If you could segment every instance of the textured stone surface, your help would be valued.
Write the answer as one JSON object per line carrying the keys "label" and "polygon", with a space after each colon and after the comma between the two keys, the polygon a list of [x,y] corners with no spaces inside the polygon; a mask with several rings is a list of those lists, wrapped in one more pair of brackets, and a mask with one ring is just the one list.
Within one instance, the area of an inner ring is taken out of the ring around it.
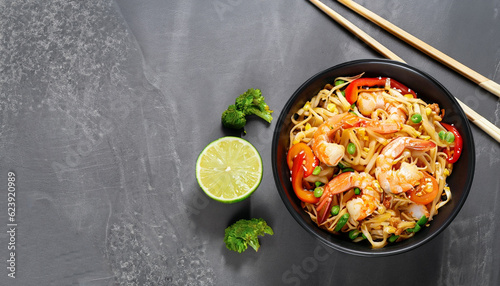
{"label": "textured stone surface", "polygon": [[[17,279],[8,278],[5,268],[0,275],[0,285],[297,285],[337,284],[344,285],[408,284],[408,278],[424,272],[418,281],[423,285],[499,285],[498,234],[500,149],[498,143],[473,126],[477,158],[477,167],[473,186],[467,202],[455,221],[438,237],[416,250],[393,257],[370,259],[350,256],[325,248],[298,226],[286,210],[275,190],[270,157],[274,123],[268,125],[258,120],[249,120],[245,138],[255,145],[263,157],[265,172],[261,186],[249,200],[233,205],[225,205],[209,200],[198,187],[193,173],[196,157],[206,144],[219,137],[234,134],[220,127],[220,114],[238,95],[249,88],[261,88],[277,117],[288,98],[301,83],[320,70],[348,60],[379,57],[366,46],[305,1],[257,1],[227,0],[193,1],[0,1],[0,185],[5,188],[7,171],[15,172],[18,180],[17,203]],[[406,30],[493,80],[500,82],[500,2],[482,1],[472,4],[461,1],[385,1],[358,1]],[[429,73],[443,83],[452,93],[499,127],[500,105],[497,98],[358,17],[338,3],[324,1],[413,65]],[[262,217],[274,228],[275,235],[262,238],[259,252],[232,253],[227,250],[222,242],[225,227],[239,218]],[[7,233],[0,231],[0,259],[7,259]],[[6,230],[7,212],[0,211],[0,221]],[[0,199],[0,210],[8,205],[4,194]]]}

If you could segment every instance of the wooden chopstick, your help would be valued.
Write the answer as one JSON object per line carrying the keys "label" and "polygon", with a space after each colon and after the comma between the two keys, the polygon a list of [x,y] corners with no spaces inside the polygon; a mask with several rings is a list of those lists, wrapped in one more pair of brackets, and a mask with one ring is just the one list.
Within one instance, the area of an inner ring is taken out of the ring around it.
{"label": "wooden chopstick", "polygon": [[402,62],[405,61],[402,59],[363,31],[352,23],[330,8],[323,3],[315,0],[311,0],[311,2],[327,14],[332,18],[338,23],[350,31],[356,36],[362,40],[371,47],[387,58]]}
{"label": "wooden chopstick", "polygon": [[338,1],[367,19],[378,25],[399,38],[409,44],[449,67],[477,84],[481,87],[499,97],[500,97],[500,84],[493,81],[480,74],[431,46],[405,31],[386,20],[364,7],[350,0],[338,0]]}
{"label": "wooden chopstick", "polygon": [[457,98],[455,96],[455,98],[458,102],[468,118],[468,119],[485,132],[493,138],[498,142],[500,143],[500,129],[480,115],[470,108]]}
{"label": "wooden chopstick", "polygon": [[[404,62],[404,61],[376,40],[368,35],[356,26],[344,18],[320,1],[316,0],[308,0],[341,25],[346,28],[371,47],[386,57],[393,60]],[[500,143],[500,129],[455,97],[464,111],[469,120],[475,124],[481,129]]]}

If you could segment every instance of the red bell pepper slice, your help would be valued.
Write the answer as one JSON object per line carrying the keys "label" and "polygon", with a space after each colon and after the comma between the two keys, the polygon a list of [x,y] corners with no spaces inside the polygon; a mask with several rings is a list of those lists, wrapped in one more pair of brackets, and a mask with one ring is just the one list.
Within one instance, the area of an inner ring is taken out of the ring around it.
{"label": "red bell pepper slice", "polygon": [[292,178],[292,183],[293,189],[297,197],[302,201],[307,203],[311,203],[316,204],[319,200],[319,198],[315,197],[313,192],[305,190],[303,187],[303,181],[304,171],[303,162],[305,158],[305,153],[300,153],[293,159]]}
{"label": "red bell pepper slice", "polygon": [[[345,90],[345,96],[347,101],[351,104],[357,101],[358,92],[359,88],[364,86],[368,87],[381,86],[385,86],[387,78],[385,77],[380,77],[378,78],[360,78],[353,81],[349,84]],[[404,93],[408,93],[412,94],[415,99],[417,97],[415,92],[404,85],[393,79],[390,79],[390,84],[391,88],[400,90]]]}
{"label": "red bell pepper slice", "polygon": [[301,142],[296,144],[292,146],[288,152],[287,157],[287,162],[290,170],[292,170],[292,166],[294,161],[294,159],[299,153],[303,152],[305,155],[305,161],[306,159],[304,177],[307,177],[312,174],[316,166],[318,166],[319,162],[318,160],[311,149],[307,144]]}
{"label": "red bell pepper slice", "polygon": [[456,163],[459,158],[462,152],[463,144],[463,140],[458,130],[453,126],[446,123],[441,122],[441,125],[447,129],[448,131],[453,133],[455,137],[454,143],[455,143],[454,149],[452,155],[448,154],[447,162],[452,163]]}

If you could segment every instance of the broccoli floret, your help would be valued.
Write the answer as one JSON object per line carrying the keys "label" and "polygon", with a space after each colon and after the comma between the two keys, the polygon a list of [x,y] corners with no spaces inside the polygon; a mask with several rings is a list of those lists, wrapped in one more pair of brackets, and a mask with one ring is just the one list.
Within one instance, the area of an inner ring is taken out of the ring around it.
{"label": "broccoli floret", "polygon": [[265,120],[269,123],[271,123],[272,119],[271,113],[273,112],[265,102],[265,99],[262,95],[260,89],[249,89],[249,90],[237,97],[234,105],[230,105],[227,110],[223,113],[222,117],[222,121],[223,125],[229,128],[240,129],[245,125],[246,121],[245,117],[249,115],[255,115],[260,117]]}
{"label": "broccoli floret", "polygon": [[240,129],[244,127],[246,123],[246,120],[244,112],[237,110],[235,105],[230,105],[227,110],[224,111],[221,119],[224,126],[230,128],[236,129]]}
{"label": "broccoli floret", "polygon": [[230,250],[236,251],[240,253],[246,250],[249,244],[257,252],[260,246],[258,239],[258,235],[263,236],[266,234],[273,235],[273,231],[262,218],[258,219],[254,218],[249,220],[242,219],[233,224],[225,229],[225,235],[224,240],[226,247]]}

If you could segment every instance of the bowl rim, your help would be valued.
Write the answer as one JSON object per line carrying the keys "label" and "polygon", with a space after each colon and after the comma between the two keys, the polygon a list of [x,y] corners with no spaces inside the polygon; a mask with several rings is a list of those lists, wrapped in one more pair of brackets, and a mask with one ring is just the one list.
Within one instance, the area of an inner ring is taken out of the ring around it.
{"label": "bowl rim", "polygon": [[[475,149],[473,137],[470,126],[470,123],[460,105],[453,95],[438,81],[433,77],[427,73],[405,63],[384,59],[360,59],[341,63],[323,70],[315,74],[298,87],[283,107],[274,130],[272,145],[272,154],[271,154],[273,174],[277,190],[288,211],[297,222],[310,234],[324,244],[341,252],[357,256],[370,257],[381,257],[399,254],[413,250],[433,239],[451,224],[463,206],[469,194],[473,182],[475,166]],[[277,167],[277,152],[280,134],[280,130],[286,120],[286,116],[289,112],[296,99],[306,87],[323,75],[338,69],[353,65],[364,64],[374,64],[399,66],[397,67],[407,69],[429,80],[440,88],[449,98],[456,107],[456,111],[465,123],[463,127],[467,134],[467,142],[472,147],[472,151],[468,153],[468,159],[467,180],[463,190],[463,194],[458,201],[456,206],[442,225],[438,227],[436,231],[419,240],[414,243],[404,247],[393,249],[382,248],[378,249],[357,250],[345,247],[328,240],[311,229],[312,227],[306,223],[299,213],[294,209],[279,181],[279,171]]]}

